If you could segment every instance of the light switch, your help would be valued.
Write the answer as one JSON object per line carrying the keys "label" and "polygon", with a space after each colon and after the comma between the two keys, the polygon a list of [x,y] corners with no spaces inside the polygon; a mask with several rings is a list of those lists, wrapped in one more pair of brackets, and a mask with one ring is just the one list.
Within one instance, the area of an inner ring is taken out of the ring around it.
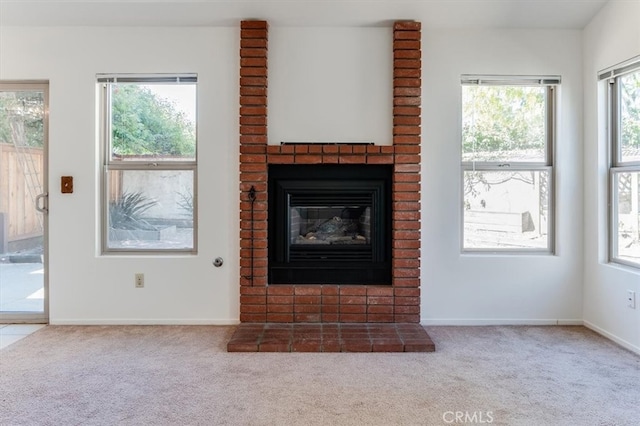
{"label": "light switch", "polygon": [[61,193],[73,193],[73,177],[71,176],[62,176],[61,179]]}

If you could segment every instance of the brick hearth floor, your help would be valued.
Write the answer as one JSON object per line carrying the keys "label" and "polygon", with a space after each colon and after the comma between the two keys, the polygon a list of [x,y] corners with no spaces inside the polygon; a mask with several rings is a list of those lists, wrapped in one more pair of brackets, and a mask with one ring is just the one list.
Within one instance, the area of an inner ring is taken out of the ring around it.
{"label": "brick hearth floor", "polygon": [[410,323],[324,323],[320,324],[308,323],[242,323],[237,328],[227,346],[227,352],[431,352],[435,351],[435,345],[422,326]]}

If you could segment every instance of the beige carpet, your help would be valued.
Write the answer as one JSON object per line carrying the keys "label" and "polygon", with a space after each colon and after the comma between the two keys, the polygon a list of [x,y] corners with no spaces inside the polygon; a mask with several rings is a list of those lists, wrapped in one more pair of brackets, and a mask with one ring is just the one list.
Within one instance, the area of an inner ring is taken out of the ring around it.
{"label": "beige carpet", "polygon": [[582,327],[427,327],[439,351],[432,353],[226,353],[225,346],[235,328],[207,326],[49,326],[0,351],[0,425],[431,425],[464,424],[539,425],[635,425],[640,423],[640,358]]}

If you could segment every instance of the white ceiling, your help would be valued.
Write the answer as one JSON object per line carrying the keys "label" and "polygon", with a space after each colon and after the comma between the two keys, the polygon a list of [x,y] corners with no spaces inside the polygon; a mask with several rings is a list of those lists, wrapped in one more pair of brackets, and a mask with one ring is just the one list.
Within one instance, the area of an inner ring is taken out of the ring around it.
{"label": "white ceiling", "polygon": [[381,26],[398,19],[420,19],[424,28],[555,28],[582,29],[609,0],[356,0],[160,0],[0,0],[0,25],[13,26],[202,26],[236,26],[240,20],[254,18],[268,20],[271,25],[286,26]]}

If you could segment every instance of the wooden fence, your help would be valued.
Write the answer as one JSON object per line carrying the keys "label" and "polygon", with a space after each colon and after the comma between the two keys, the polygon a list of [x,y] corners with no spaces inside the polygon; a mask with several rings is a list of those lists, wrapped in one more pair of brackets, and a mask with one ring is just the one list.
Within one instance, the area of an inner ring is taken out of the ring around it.
{"label": "wooden fence", "polygon": [[[0,212],[4,218],[6,234],[4,243],[17,241],[42,236],[43,232],[39,216],[41,214],[35,210],[35,204],[34,195],[42,192],[42,187],[36,188],[33,195],[29,190],[25,181],[24,174],[15,147],[10,144],[0,143]],[[26,148],[23,154],[32,157],[26,161],[31,160],[36,167],[35,171],[39,182],[43,183],[43,148]],[[0,253],[4,242],[0,241]],[[0,228],[0,235],[4,234]]]}

